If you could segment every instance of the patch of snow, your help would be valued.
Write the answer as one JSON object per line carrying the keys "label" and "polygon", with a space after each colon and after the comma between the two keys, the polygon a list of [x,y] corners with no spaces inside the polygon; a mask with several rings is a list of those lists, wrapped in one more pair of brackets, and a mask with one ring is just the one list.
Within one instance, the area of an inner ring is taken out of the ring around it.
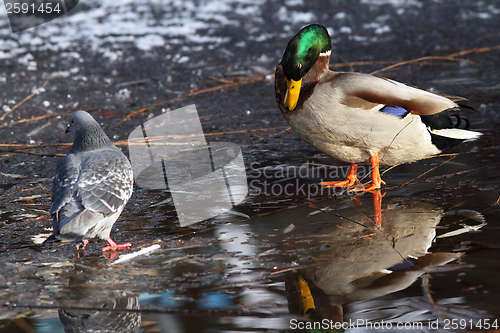
{"label": "patch of snow", "polygon": [[163,37],[155,34],[150,34],[145,36],[137,38],[135,41],[135,44],[138,49],[145,51],[147,51],[155,47],[160,47],[164,45],[165,41]]}
{"label": "patch of snow", "polygon": [[346,26],[342,26],[340,29],[340,33],[349,34],[353,33],[352,32],[352,29],[351,28]]}
{"label": "patch of snow", "polygon": [[338,12],[336,15],[335,13],[334,20],[341,20],[346,18],[347,14],[344,12]]}
{"label": "patch of snow", "polygon": [[312,13],[308,12],[302,13],[304,12],[297,12],[295,11],[290,13],[290,17],[289,21],[292,23],[313,23],[316,19],[316,15]]}
{"label": "patch of snow", "polygon": [[424,6],[422,2],[417,0],[361,0],[361,4],[374,5],[380,6],[391,5],[395,7],[408,7],[413,6],[420,7]]}
{"label": "patch of snow", "polygon": [[68,71],[56,71],[58,72],[53,72],[50,76],[50,78],[66,78],[70,76],[70,72]]}
{"label": "patch of snow", "polygon": [[[91,9],[75,13],[70,12],[62,17],[30,29],[16,33],[12,33],[2,0],[0,0],[0,59],[12,58],[30,51],[49,51],[62,52],[84,48],[100,54],[112,61],[122,58],[123,43],[131,43],[142,51],[148,51],[155,47],[169,47],[169,45],[191,43],[200,45],[209,44],[212,49],[230,41],[230,37],[222,37],[219,32],[225,28],[239,26],[239,20],[254,17],[257,22],[262,13],[262,5],[267,0],[203,0],[158,0],[154,1],[144,0],[87,0],[85,4]],[[294,18],[300,21],[312,17],[307,13],[297,13]],[[293,0],[297,3],[303,0]],[[177,38],[177,42],[171,38]]]}
{"label": "patch of snow", "polygon": [[285,4],[288,6],[304,6],[304,1],[302,0],[285,0]]}
{"label": "patch of snow", "polygon": [[31,53],[28,53],[25,55],[17,58],[18,63],[19,63],[26,66],[28,71],[33,71],[37,70],[37,64],[34,57]]}

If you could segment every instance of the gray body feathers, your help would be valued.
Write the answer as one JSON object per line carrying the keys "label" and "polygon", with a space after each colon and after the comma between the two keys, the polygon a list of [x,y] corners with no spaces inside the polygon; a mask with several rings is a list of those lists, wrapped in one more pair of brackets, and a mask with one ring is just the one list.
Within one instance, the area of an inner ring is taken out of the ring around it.
{"label": "gray body feathers", "polygon": [[74,144],[66,156],[59,161],[53,183],[51,213],[53,221],[53,234],[47,241],[61,240],[71,242],[76,242],[86,238],[98,237],[102,239],[109,239],[111,229],[131,196],[133,184],[133,175],[131,165],[127,158],[109,139],[102,130],[97,122],[87,113],[83,111],[77,111],[71,116],[69,129],[75,134]]}

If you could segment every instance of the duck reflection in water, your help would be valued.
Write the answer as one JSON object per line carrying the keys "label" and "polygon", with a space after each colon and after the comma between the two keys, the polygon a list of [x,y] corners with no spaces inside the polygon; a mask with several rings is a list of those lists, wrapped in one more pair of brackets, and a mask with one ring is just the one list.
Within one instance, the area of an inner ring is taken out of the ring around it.
{"label": "duck reflection in water", "polygon": [[[346,205],[333,209],[329,207],[319,209],[303,217],[303,221],[308,220],[309,226],[315,226],[308,235],[310,241],[306,244],[320,243],[321,248],[313,253],[303,269],[288,273],[285,283],[290,312],[311,320],[327,319],[336,322],[343,322],[343,304],[375,298],[406,289],[430,267],[444,265],[462,256],[461,252],[445,253],[431,253],[427,252],[436,236],[436,227],[445,214],[444,209],[425,201],[412,201],[406,198],[387,200],[381,224],[374,224],[369,218],[372,207],[365,203],[361,205],[358,198],[358,205]],[[304,230],[296,225],[294,229],[287,235],[288,239],[299,239]],[[294,221],[300,220],[302,212],[294,211]],[[286,216],[281,221],[287,221]],[[319,207],[321,203],[314,205]]]}

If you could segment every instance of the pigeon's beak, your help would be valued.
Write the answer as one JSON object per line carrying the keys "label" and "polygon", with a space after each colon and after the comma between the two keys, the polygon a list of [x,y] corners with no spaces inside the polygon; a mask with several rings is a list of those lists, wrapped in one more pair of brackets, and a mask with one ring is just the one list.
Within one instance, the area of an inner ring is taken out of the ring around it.
{"label": "pigeon's beak", "polygon": [[70,124],[68,124],[66,128],[65,133],[69,133],[70,129]]}

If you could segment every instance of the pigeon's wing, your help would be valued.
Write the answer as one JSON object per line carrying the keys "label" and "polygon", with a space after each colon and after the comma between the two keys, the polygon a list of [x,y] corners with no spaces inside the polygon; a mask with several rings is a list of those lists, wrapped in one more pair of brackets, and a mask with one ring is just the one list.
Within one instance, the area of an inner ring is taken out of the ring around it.
{"label": "pigeon's wing", "polygon": [[72,153],[63,158],[58,162],[52,188],[52,197],[51,214],[55,221],[61,220],[58,216],[62,208],[73,202],[73,213],[77,213],[84,208],[76,202],[75,203],[74,193],[76,189],[80,171],[80,162]]}
{"label": "pigeon's wing", "polygon": [[126,204],[132,193],[133,180],[132,169],[130,163],[120,150],[111,148],[107,149],[94,151],[82,164],[77,184],[76,195],[85,209],[102,214],[107,216],[116,212]]}

